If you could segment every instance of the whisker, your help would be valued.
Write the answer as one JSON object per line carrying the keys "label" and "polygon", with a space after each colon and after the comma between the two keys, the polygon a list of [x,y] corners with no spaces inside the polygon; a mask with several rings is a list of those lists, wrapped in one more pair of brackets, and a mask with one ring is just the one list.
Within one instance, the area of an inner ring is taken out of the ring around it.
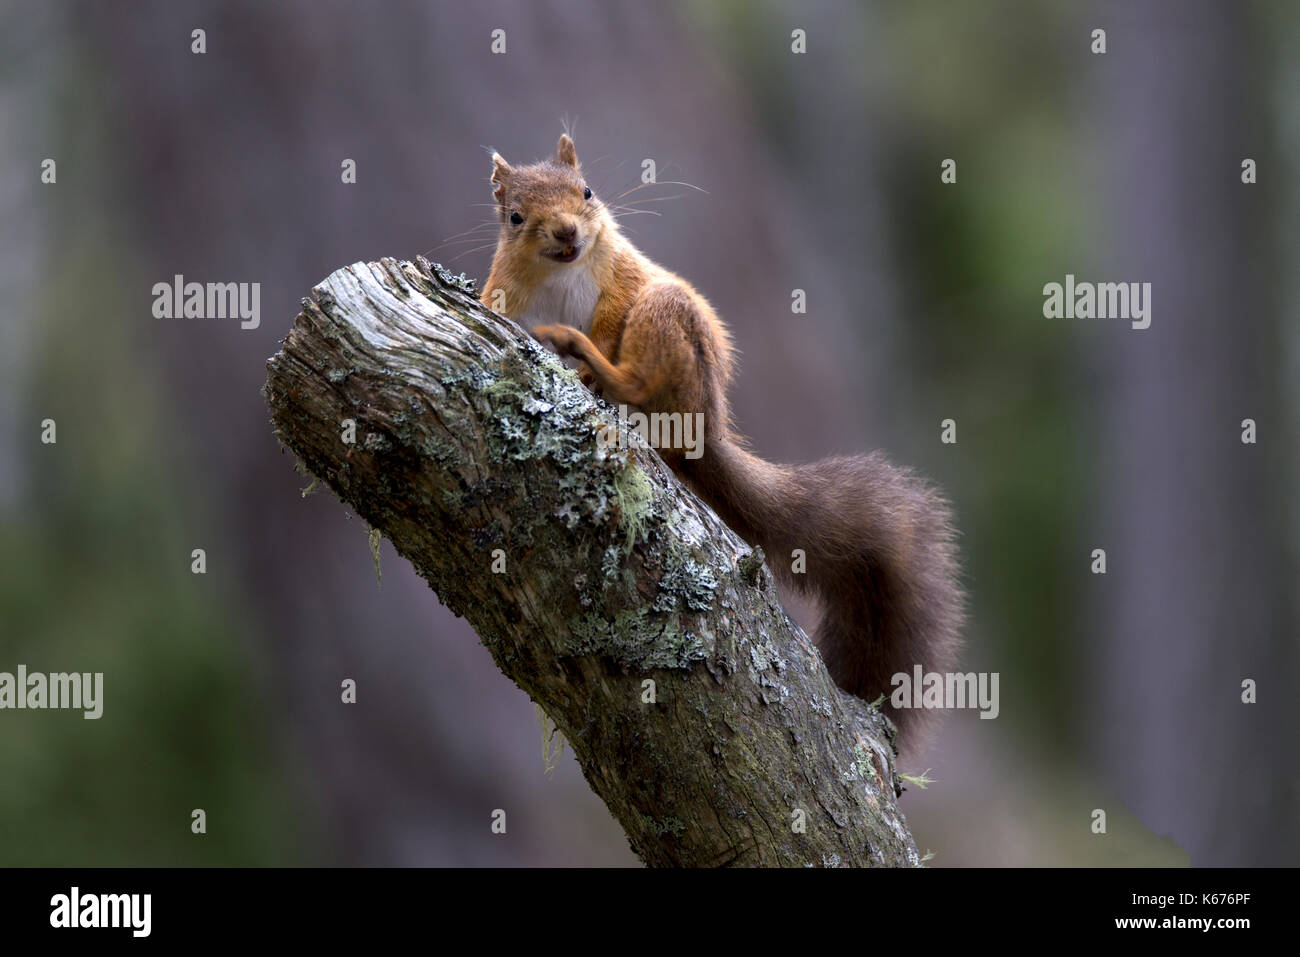
{"label": "whisker", "polygon": [[685,187],[707,194],[708,191],[693,184],[681,181],[657,181],[650,183],[644,183],[627,190],[613,199],[617,200],[645,188],[653,186],[664,186],[673,185]]}
{"label": "whisker", "polygon": [[493,243],[483,243],[482,240],[469,240],[467,241],[459,241],[440,244],[423,254],[436,253],[446,250],[460,248],[477,243],[482,246],[496,245]]}
{"label": "whisker", "polygon": [[493,248],[495,247],[496,243],[490,243],[482,246],[464,251],[448,260],[448,262],[454,262],[463,257],[477,252]]}
{"label": "whisker", "polygon": [[605,174],[596,192],[598,197],[604,193],[609,184],[610,179],[626,164],[627,160],[622,160],[611,170]]}
{"label": "whisker", "polygon": [[485,227],[481,226],[456,234],[445,239],[438,244],[420,254],[426,256],[445,248],[445,247],[468,243],[476,243],[481,242],[487,238],[489,234],[483,231]]}
{"label": "whisker", "polygon": [[467,235],[484,233],[488,231],[498,231],[499,227],[494,224],[490,226],[486,225],[473,227],[460,233],[450,235],[445,239],[452,239]]}
{"label": "whisker", "polygon": [[682,198],[687,194],[676,194],[676,195],[664,197],[651,197],[631,201],[625,204],[621,204],[619,208],[630,208],[649,203],[664,202]]}
{"label": "whisker", "polygon": [[459,233],[453,234],[445,238],[443,241],[451,240],[470,235],[484,232],[490,228],[494,229],[499,228],[494,224],[484,224]]}

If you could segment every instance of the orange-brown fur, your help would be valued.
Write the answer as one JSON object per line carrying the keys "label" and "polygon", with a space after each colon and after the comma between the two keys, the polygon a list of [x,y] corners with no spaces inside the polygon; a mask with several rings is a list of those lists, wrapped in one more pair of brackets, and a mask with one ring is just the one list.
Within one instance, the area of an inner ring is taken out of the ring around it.
{"label": "orange-brown fur", "polygon": [[[581,378],[610,401],[651,413],[704,413],[704,455],[689,459],[682,449],[659,449],[668,463],[742,538],[765,549],[771,567],[785,584],[818,600],[823,616],[815,638],[833,679],[845,690],[869,700],[891,693],[891,676],[920,664],[928,672],[953,668],[963,610],[949,507],[929,485],[875,453],[795,466],[768,463],[751,454],[732,428],[726,396],[734,365],[730,334],[707,301],[689,283],[647,259],[620,234],[615,221],[598,197],[584,197],[585,183],[572,139],[564,135],[553,159],[516,169],[494,154],[492,181],[501,224],[500,238],[481,301],[513,318],[524,320],[548,305],[561,309],[576,325],[551,322],[533,328],[535,336],[578,360]],[[891,713],[909,738],[921,711]],[[806,553],[806,574],[790,571],[795,548]],[[575,261],[559,262],[547,254],[566,255],[574,249]]]}

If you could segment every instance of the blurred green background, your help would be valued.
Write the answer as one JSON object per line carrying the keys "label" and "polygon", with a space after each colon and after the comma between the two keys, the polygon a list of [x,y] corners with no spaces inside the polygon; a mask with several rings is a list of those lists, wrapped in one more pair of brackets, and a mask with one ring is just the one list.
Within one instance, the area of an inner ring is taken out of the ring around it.
{"label": "blurred green background", "polygon": [[[972,604],[965,667],[1001,673],[1000,719],[954,714],[920,764],[938,783],[902,798],[918,843],[939,864],[1295,864],[1300,844],[1297,671],[1297,162],[1300,143],[1300,9],[1285,3],[684,3],[148,2],[115,4],[0,2],[0,670],[104,671],[105,717],[87,722],[74,712],[0,712],[0,864],[632,864],[625,840],[571,759],[547,775],[533,706],[386,545],[377,588],[363,525],[327,494],[310,497],[274,439],[258,388],[303,295],[330,271],[353,261],[423,253],[484,279],[491,249],[444,240],[489,219],[486,145],[519,162],[548,154],[567,115],[591,182],[604,194],[634,185],[644,158],[705,192],[657,186],[653,215],[629,219],[632,240],[706,293],[732,326],[742,357],[732,405],[760,455],[790,462],[877,447],[931,475],[955,501]],[[151,286],[178,273],[197,281],[261,282],[261,326],[153,319]],[[1043,285],[1065,277],[1153,283],[1152,326],[1042,318]],[[808,316],[790,315],[790,289],[808,290]],[[489,833],[495,807],[510,811],[510,835]],[[1259,704],[1240,704],[1242,678],[1260,681]],[[357,679],[358,704],[339,704],[339,682]],[[1258,445],[1239,442],[1244,417],[1258,421]],[[190,574],[191,549],[206,549],[208,574]],[[1093,808],[1108,810],[1108,834],[1090,833]],[[191,809],[206,809],[208,834],[190,833]],[[1241,183],[1242,158],[1258,161],[1259,183]],[[1095,547],[1107,549],[1107,575],[1089,573]],[[938,442],[944,418],[957,421],[957,445]],[[339,183],[344,158],[357,160],[357,184]],[[791,30],[807,31],[807,54],[790,53]],[[42,419],[57,421],[57,444],[40,443]],[[939,182],[943,159],[957,160],[957,183]],[[44,158],[57,160],[57,183],[40,183]],[[207,53],[191,53],[193,29],[206,30]],[[490,53],[495,28],[506,30],[507,53]]]}

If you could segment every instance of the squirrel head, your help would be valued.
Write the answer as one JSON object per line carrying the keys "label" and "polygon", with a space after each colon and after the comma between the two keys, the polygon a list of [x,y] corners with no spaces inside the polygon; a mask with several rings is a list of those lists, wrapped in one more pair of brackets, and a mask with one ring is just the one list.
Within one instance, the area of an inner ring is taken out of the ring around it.
{"label": "squirrel head", "polygon": [[589,187],[582,173],[573,140],[565,133],[560,137],[554,158],[518,168],[511,167],[497,152],[492,154],[493,171],[491,181],[501,227],[499,248],[530,261],[553,264],[572,264],[587,256],[612,223],[604,206]]}

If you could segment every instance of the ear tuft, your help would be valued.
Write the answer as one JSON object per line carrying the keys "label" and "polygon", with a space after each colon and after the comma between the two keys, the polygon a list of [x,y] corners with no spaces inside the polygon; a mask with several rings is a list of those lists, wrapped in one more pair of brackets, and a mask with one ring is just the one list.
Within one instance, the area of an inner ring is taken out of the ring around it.
{"label": "ear tuft", "polygon": [[556,153],[557,160],[562,164],[577,168],[579,164],[575,145],[573,141],[567,133],[561,135],[558,142]]}
{"label": "ear tuft", "polygon": [[500,202],[503,198],[506,186],[512,173],[512,169],[504,158],[494,152],[491,157],[494,169],[491,177],[494,198]]}

